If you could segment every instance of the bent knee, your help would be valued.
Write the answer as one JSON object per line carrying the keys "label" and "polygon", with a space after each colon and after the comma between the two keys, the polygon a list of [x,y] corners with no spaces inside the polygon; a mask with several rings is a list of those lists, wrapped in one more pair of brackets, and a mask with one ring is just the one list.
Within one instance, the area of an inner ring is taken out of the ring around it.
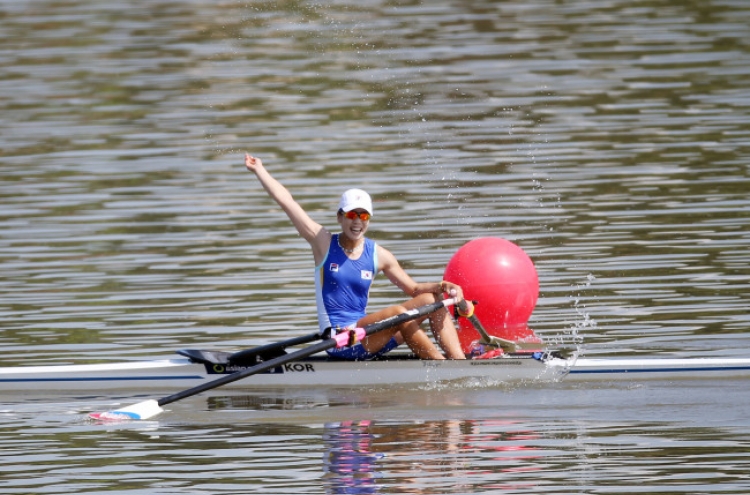
{"label": "bent knee", "polygon": [[408,311],[410,309],[403,305],[397,305],[392,307],[391,308],[392,316],[395,316],[403,313]]}

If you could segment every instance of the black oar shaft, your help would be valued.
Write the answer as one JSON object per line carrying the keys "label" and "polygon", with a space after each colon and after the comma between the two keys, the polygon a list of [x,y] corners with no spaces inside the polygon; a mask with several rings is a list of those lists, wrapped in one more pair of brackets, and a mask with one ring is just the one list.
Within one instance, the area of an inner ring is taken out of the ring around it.
{"label": "black oar shaft", "polygon": [[[265,361],[240,371],[174,394],[157,400],[158,405],[162,406],[233,382],[309,356],[337,346],[337,340],[330,338],[300,350]],[[369,335],[414,319],[424,316],[453,303],[453,300],[444,300],[423,306],[368,325],[364,327],[365,335]]]}
{"label": "black oar shaft", "polygon": [[[490,337],[488,333],[474,313],[473,309],[468,301],[462,300],[457,304],[457,308],[461,311],[465,313],[470,313],[464,316],[469,320],[480,335],[484,340],[489,341]],[[476,305],[476,302],[472,303]]]}
{"label": "black oar shaft", "polygon": [[328,339],[319,343],[306,348],[265,361],[238,372],[227,375],[220,378],[171,395],[160,399],[156,402],[161,406],[201,393],[205,391],[225,385],[252,375],[264,372],[295,360],[304,358],[316,353],[326,350],[335,346],[337,342],[332,339]]}

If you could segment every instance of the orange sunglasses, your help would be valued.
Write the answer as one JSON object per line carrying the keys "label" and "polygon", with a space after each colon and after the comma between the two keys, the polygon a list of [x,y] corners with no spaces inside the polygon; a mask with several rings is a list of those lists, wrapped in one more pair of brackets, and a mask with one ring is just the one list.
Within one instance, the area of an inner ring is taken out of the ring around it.
{"label": "orange sunglasses", "polygon": [[345,217],[351,220],[355,220],[358,216],[362,221],[368,221],[371,217],[370,213],[366,212],[364,212],[358,213],[352,210],[345,213],[344,214]]}

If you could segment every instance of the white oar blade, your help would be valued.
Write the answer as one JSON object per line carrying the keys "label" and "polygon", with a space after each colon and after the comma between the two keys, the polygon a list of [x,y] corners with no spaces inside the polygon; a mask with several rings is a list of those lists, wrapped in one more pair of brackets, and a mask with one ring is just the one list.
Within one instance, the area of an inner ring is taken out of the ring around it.
{"label": "white oar blade", "polygon": [[124,408],[105,412],[97,412],[89,414],[89,417],[96,420],[111,421],[145,420],[164,412],[156,400],[148,400]]}

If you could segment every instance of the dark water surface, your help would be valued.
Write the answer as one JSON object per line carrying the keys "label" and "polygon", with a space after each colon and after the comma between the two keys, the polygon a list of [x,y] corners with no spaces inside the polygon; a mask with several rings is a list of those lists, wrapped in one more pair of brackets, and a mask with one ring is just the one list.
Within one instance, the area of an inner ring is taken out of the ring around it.
{"label": "dark water surface", "polygon": [[[549,341],[581,345],[585,356],[745,356],[749,342],[750,245],[750,5],[743,1],[315,2],[106,2],[0,1],[0,364],[5,365],[97,362],[160,355],[188,346],[246,347],[310,332],[316,326],[309,249],[241,164],[245,150],[259,155],[317,220],[332,228],[337,197],[346,187],[363,186],[373,194],[377,213],[369,233],[394,252],[419,281],[439,280],[452,253],[476,236],[505,237],[521,245],[536,263],[542,291],[530,325]],[[741,380],[627,381],[592,385],[568,383],[513,388],[280,391],[233,394],[218,391],[174,404],[170,413],[139,425],[102,426],[85,423],[82,413],[140,397],[0,397],[0,493],[163,494],[210,493],[582,493],[737,494],[750,492],[748,385]],[[373,291],[376,306],[401,297],[381,279]]]}

